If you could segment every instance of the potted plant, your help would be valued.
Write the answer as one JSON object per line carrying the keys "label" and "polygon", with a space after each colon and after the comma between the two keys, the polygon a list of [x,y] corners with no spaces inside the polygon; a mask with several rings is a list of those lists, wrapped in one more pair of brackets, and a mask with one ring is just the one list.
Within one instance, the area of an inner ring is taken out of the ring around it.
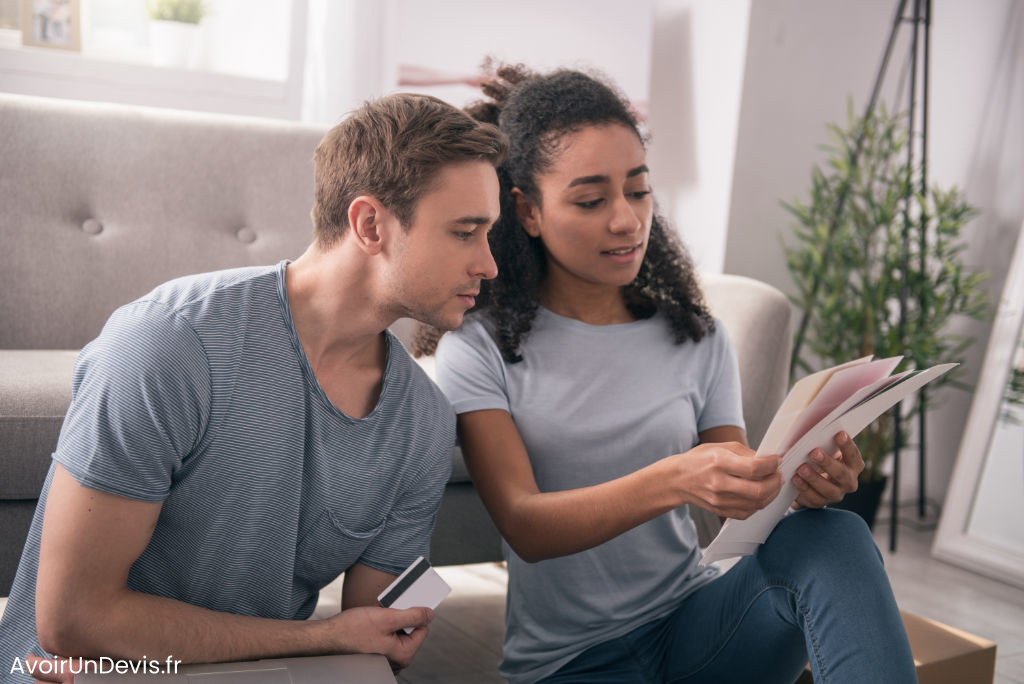
{"label": "potted plant", "polygon": [[200,22],[208,12],[208,6],[204,0],[148,0],[147,8],[150,19],[149,35],[152,59],[155,66],[182,68],[189,66]]}
{"label": "potted plant", "polygon": [[[906,161],[908,140],[904,115],[890,115],[883,104],[866,117],[855,117],[850,105],[846,127],[828,125],[831,141],[827,166],[813,168],[808,199],[782,204],[796,220],[791,244],[785,247],[788,267],[797,289],[791,301],[806,313],[807,323],[795,335],[793,373],[833,365],[871,354],[878,358],[905,356],[899,370],[961,360],[972,339],[950,334],[943,329],[954,315],[981,317],[987,309],[987,298],[980,285],[987,275],[972,271],[962,261],[964,246],[960,231],[976,213],[956,189],[920,189],[920,169],[911,168]],[[886,482],[885,463],[894,448],[894,418],[890,412],[879,418],[855,439],[866,461],[858,492],[873,499],[863,517],[872,519]],[[927,402],[941,385],[957,381],[951,373],[936,383],[928,394],[921,393],[916,401]],[[907,406],[906,415],[918,407]]]}

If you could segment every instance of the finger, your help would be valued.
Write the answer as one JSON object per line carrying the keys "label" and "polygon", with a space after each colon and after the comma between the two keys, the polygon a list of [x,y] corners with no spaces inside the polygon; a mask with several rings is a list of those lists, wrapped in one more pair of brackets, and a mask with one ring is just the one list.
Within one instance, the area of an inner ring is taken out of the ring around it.
{"label": "finger", "polygon": [[397,633],[400,645],[397,651],[392,654],[389,658],[393,671],[396,672],[410,665],[416,652],[426,638],[428,633],[428,629],[425,625],[415,629],[408,635],[401,631]]}
{"label": "finger", "polygon": [[733,476],[751,480],[764,480],[774,475],[781,464],[781,457],[775,455],[760,457],[741,455],[730,452],[722,452],[725,454],[720,456],[720,461],[725,472]]}
{"label": "finger", "polygon": [[744,519],[763,508],[776,498],[784,483],[781,473],[777,472],[772,476],[763,480],[751,480],[739,477],[730,477],[724,484],[708,494],[706,508],[726,517],[738,519]]}
{"label": "finger", "polygon": [[[42,658],[33,654],[28,654],[25,658],[25,668],[34,673],[36,682],[61,682],[72,681],[73,675],[67,674],[63,674],[59,664],[66,659],[60,658]],[[43,664],[48,660],[50,664]]]}
{"label": "finger", "polygon": [[[834,478],[826,478],[812,468],[810,464],[804,463],[797,470],[796,477],[800,478],[807,487],[801,490],[802,493],[815,493],[821,497],[824,503],[835,502],[840,500],[846,492]],[[800,489],[799,485],[794,481],[795,485]]]}
{"label": "finger", "polygon": [[857,487],[857,477],[858,471],[844,459],[838,460],[827,457],[821,450],[815,450],[810,455],[813,466],[828,479],[833,481],[844,493],[854,491]]}
{"label": "finger", "polygon": [[793,504],[795,508],[808,508],[815,509],[824,507],[828,502],[825,498],[810,486],[807,481],[798,475],[795,475],[791,480],[798,490],[799,494]]}
{"label": "finger", "polygon": [[844,461],[858,474],[864,469],[865,465],[862,455],[854,440],[850,439],[849,435],[844,431],[842,431],[835,436],[835,442],[839,447]]}

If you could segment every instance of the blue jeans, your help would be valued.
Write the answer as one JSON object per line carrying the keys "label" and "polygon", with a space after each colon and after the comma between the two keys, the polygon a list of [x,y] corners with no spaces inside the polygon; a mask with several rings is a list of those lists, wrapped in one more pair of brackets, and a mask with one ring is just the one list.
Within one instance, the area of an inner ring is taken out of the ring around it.
{"label": "blue jeans", "polygon": [[742,559],[731,570],[686,598],[675,611],[622,637],[588,649],[543,682],[547,684],[563,683],[745,682],[793,684],[809,659],[816,684],[877,682],[896,683],[917,681],[910,648],[880,555],[861,517],[839,509],[805,510],[785,517],[755,554]]}

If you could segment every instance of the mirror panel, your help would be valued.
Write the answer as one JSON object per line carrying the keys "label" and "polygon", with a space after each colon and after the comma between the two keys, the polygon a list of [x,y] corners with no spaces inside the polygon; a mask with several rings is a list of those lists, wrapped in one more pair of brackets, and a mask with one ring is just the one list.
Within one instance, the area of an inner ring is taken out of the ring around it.
{"label": "mirror panel", "polygon": [[1024,424],[1024,262],[1024,229],[1022,225],[1002,296],[995,315],[983,366],[975,392],[932,551],[934,557],[1024,588]]}

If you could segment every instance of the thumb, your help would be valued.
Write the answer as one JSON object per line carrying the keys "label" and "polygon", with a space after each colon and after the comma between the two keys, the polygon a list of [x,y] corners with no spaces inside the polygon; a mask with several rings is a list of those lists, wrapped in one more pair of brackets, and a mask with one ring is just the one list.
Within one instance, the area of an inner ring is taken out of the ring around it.
{"label": "thumb", "polygon": [[424,627],[430,623],[434,617],[434,613],[432,609],[425,607],[415,607],[407,609],[394,610],[394,621],[398,628],[410,627],[415,628]]}

